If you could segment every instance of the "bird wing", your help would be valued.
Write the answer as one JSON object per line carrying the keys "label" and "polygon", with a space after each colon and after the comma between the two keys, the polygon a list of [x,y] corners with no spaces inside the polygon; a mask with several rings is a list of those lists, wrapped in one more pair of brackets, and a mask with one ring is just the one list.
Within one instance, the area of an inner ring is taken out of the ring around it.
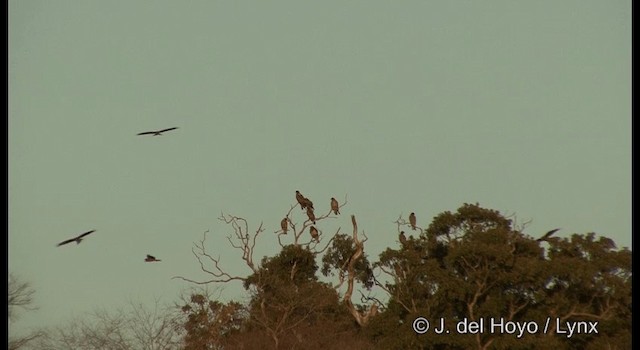
{"label": "bird wing", "polygon": [[163,133],[164,132],[174,130],[179,128],[177,127],[174,127],[170,128],[164,129],[156,132],[161,133]]}
{"label": "bird wing", "polygon": [[64,241],[57,244],[58,247],[72,242],[76,241],[76,238],[72,238],[74,239],[69,239]]}
{"label": "bird wing", "polygon": [[150,255],[146,254],[148,255],[146,255],[147,259],[155,260],[156,258],[154,256]]}
{"label": "bird wing", "polygon": [[142,135],[155,134],[155,132],[151,131],[146,131],[148,132],[143,132],[136,134],[138,135]]}
{"label": "bird wing", "polygon": [[97,230],[92,230],[87,232],[86,232],[82,234],[75,238],[81,238],[86,236],[96,231]]}

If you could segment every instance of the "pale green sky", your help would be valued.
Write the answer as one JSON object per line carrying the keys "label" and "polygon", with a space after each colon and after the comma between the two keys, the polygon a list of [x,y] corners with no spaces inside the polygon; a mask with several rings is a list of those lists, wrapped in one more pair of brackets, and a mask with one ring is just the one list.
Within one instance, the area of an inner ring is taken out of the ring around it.
{"label": "pale green sky", "polygon": [[[247,218],[254,229],[263,221],[266,228],[255,260],[278,251],[274,232],[294,199],[296,188],[313,200],[320,212],[328,210],[330,196],[350,201],[339,219],[322,222],[322,231],[350,230],[349,215],[355,214],[369,238],[366,248],[373,260],[398,238],[393,220],[414,210],[423,227],[436,215],[470,201],[532,222],[525,232],[535,237],[551,228],[563,227],[557,236],[593,232],[613,238],[620,247],[631,245],[631,1],[244,1],[61,1],[9,0],[9,270],[34,284],[39,311],[25,314],[16,324],[25,328],[59,323],[93,308],[122,306],[128,298],[160,298],[169,303],[189,284],[169,278],[177,274],[204,279],[191,252],[192,243],[210,229],[209,248],[231,272],[244,274],[249,271],[224,239],[228,229],[216,220],[221,211]],[[54,247],[58,242],[93,228],[98,230],[79,246]],[[139,137],[135,133],[176,126],[180,128],[161,137]],[[229,285],[223,294],[226,299],[241,291],[240,285]],[[164,261],[155,265],[142,263],[147,252]]]}

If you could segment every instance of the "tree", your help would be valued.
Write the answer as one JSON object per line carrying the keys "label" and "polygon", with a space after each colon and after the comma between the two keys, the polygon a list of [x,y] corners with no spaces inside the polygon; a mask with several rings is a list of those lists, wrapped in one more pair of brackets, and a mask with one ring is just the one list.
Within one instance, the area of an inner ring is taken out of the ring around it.
{"label": "tree", "polygon": [[[211,278],[205,281],[197,281],[179,276],[174,277],[198,284],[227,283],[235,280],[241,281],[252,298],[245,306],[200,300],[203,305],[210,305],[206,313],[201,306],[188,308],[191,317],[201,320],[200,326],[188,325],[193,330],[208,330],[210,349],[220,345],[221,334],[212,333],[211,316],[199,318],[195,316],[213,313],[214,319],[226,305],[236,311],[243,310],[245,315],[241,326],[237,325],[234,332],[221,331],[226,336],[225,343],[237,346],[249,346],[259,338],[261,348],[270,343],[273,348],[330,348],[338,342],[357,348],[368,348],[370,344],[358,334],[358,324],[365,324],[371,315],[375,314],[377,307],[363,308],[351,302],[355,281],[367,281],[365,269],[371,274],[364,252],[366,237],[360,238],[357,228],[356,219],[352,215],[353,236],[340,235],[340,227],[329,237],[320,229],[317,238],[310,235],[308,231],[337,212],[330,208],[325,215],[308,215],[313,205],[307,205],[307,214],[299,221],[295,220],[297,213],[292,212],[299,206],[293,204],[285,215],[286,227],[281,220],[277,238],[282,250],[274,257],[264,257],[259,264],[255,263],[253,255],[256,242],[264,231],[262,222],[253,233],[249,233],[248,222],[243,218],[224,214],[218,219],[231,226],[233,231],[227,238],[231,246],[241,251],[241,258],[253,273],[247,276],[232,276],[222,268],[220,260],[207,252],[205,245],[206,236],[194,245],[193,252],[201,267]],[[324,260],[323,270],[327,276],[333,269],[340,271],[339,281],[334,285],[321,282],[317,278],[318,266],[315,259],[326,252],[329,257]],[[341,300],[337,291],[346,282],[347,288]],[[193,339],[203,339],[193,331]],[[323,332],[318,332],[316,327],[321,325]],[[290,240],[290,244],[283,243],[284,238]]]}
{"label": "tree", "polygon": [[83,317],[74,319],[66,324],[45,330],[40,338],[29,347],[35,350],[70,350],[79,349],[94,350],[103,349],[126,350],[130,349],[153,350],[170,350],[182,348],[183,328],[182,316],[176,308],[162,307],[156,299],[153,308],[149,308],[138,302],[129,301],[128,307],[110,311],[102,309],[97,309]]}
{"label": "tree", "polygon": [[[254,260],[254,248],[258,239],[264,239],[262,222],[252,233],[245,218],[224,215],[220,218],[234,230],[227,238],[230,244],[241,252],[241,258],[252,271],[246,276],[231,276],[205,248],[206,236],[192,249],[202,271],[212,277],[204,281],[175,277],[197,284],[242,282],[250,297],[247,303],[230,302],[223,303],[196,295],[184,311],[189,315],[188,332],[194,349],[303,349],[339,348],[352,349],[525,349],[547,348],[570,349],[629,348],[631,336],[631,252],[627,249],[617,250],[612,240],[592,234],[575,234],[569,238],[551,237],[541,242],[524,233],[525,227],[495,210],[483,208],[478,204],[464,204],[454,212],[447,211],[436,216],[426,229],[408,222],[401,217],[396,221],[400,244],[381,253],[378,261],[371,262],[365,250],[367,235],[359,231],[355,216],[351,216],[352,234],[341,233],[341,227],[328,231],[325,219],[333,218],[331,209],[327,214],[299,218],[294,204],[278,221],[281,230],[275,232],[281,249],[275,256]],[[419,317],[426,317],[435,325],[442,318],[449,332],[416,334],[411,325]],[[483,321],[483,331],[461,334],[456,326]],[[583,327],[581,333],[566,335],[569,322],[579,322]],[[308,233],[311,226],[320,228],[317,241]],[[377,290],[386,293],[382,301],[374,296]],[[359,304],[353,301],[357,289],[362,297]],[[325,283],[319,279],[319,272],[333,281]],[[590,325],[595,325],[598,333],[588,333]],[[406,236],[404,230],[415,234]]]}
{"label": "tree", "polygon": [[[540,243],[513,227],[512,221],[496,211],[482,208],[478,205],[465,204],[454,213],[446,212],[436,216],[428,229],[416,238],[411,237],[398,249],[388,249],[382,253],[377,267],[391,278],[383,287],[390,295],[388,307],[367,330],[378,346],[387,349],[473,349],[504,348],[512,349],[553,348],[566,349],[614,347],[618,344],[628,343],[630,328],[630,252],[626,250],[616,251],[612,241],[604,237],[595,242],[594,235],[574,235],[571,239],[549,238],[550,246],[546,254]],[[525,334],[521,337],[511,334],[485,331],[467,335],[457,334],[454,327],[459,322],[484,320],[487,324],[491,319],[506,322],[517,322],[522,325],[533,322],[541,328],[533,334]],[[546,334],[542,330],[547,317],[561,322],[572,321],[600,321],[599,334],[578,334],[571,337],[560,336],[553,326]],[[417,336],[409,326],[420,315],[432,320],[445,319],[452,330],[448,335],[431,332]]]}
{"label": "tree", "polygon": [[[19,318],[18,309],[29,311],[37,309],[33,304],[35,291],[28,282],[23,281],[11,273],[9,274],[8,289],[8,313],[9,323],[11,324]],[[41,336],[42,333],[36,331],[24,336],[17,336],[12,334],[10,337],[8,347],[12,350],[19,349]]]}

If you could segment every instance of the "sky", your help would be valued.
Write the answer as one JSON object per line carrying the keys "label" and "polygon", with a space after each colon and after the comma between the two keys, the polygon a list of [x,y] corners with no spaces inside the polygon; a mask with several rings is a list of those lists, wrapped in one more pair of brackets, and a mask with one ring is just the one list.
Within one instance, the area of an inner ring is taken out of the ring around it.
{"label": "sky", "polygon": [[[121,308],[128,299],[171,302],[192,285],[173,276],[207,280],[191,250],[208,229],[206,246],[228,272],[244,276],[251,272],[225,238],[232,230],[217,219],[222,213],[245,217],[254,232],[263,223],[254,260],[279,252],[275,231],[294,202],[296,189],[312,200],[320,213],[328,212],[331,196],[346,204],[338,217],[318,224],[326,240],[334,231],[351,232],[350,214],[356,216],[360,228],[369,238],[364,248],[372,261],[387,247],[398,247],[395,220],[415,211],[419,227],[427,227],[434,216],[472,202],[529,223],[524,232],[534,238],[557,226],[559,238],[591,232],[612,238],[619,247],[631,247],[631,1],[568,0],[514,1],[210,1],[70,1],[8,0],[8,158],[8,269],[34,287],[37,310],[23,313],[13,326],[20,330],[59,325],[96,308]],[[223,299],[247,300],[240,283],[231,283],[219,290]],[[56,243],[93,229],[97,230],[81,243],[56,247]],[[180,127],[161,136],[136,136],[141,131]],[[142,262],[148,253],[163,261],[151,264]],[[306,218],[296,209],[291,219],[299,222]]]}

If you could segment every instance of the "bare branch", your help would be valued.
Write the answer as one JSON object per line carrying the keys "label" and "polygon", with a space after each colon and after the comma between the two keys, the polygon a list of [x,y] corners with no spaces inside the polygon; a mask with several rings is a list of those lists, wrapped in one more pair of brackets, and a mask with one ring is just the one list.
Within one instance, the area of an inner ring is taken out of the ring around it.
{"label": "bare branch", "polygon": [[355,308],[351,300],[353,294],[355,278],[355,263],[364,255],[364,241],[366,241],[366,235],[364,240],[360,240],[358,237],[357,223],[355,215],[351,215],[351,219],[353,227],[353,238],[356,248],[349,260],[349,263],[347,268],[348,274],[347,280],[348,284],[347,290],[343,298],[343,301],[356,321],[361,327],[367,324],[371,316],[377,315],[378,306],[375,302],[366,312],[361,312]]}
{"label": "bare branch", "polygon": [[[247,279],[239,276],[233,276],[224,271],[220,266],[220,259],[212,257],[205,249],[206,233],[210,231],[206,230],[203,235],[203,239],[198,242],[195,242],[192,251],[200,265],[202,271],[214,277],[212,279],[205,281],[197,281],[180,276],[175,276],[171,279],[181,279],[185,281],[201,285],[211,283],[223,283],[235,280],[245,281]],[[205,266],[204,259],[208,260],[209,262],[213,264],[213,269],[209,269]]]}

